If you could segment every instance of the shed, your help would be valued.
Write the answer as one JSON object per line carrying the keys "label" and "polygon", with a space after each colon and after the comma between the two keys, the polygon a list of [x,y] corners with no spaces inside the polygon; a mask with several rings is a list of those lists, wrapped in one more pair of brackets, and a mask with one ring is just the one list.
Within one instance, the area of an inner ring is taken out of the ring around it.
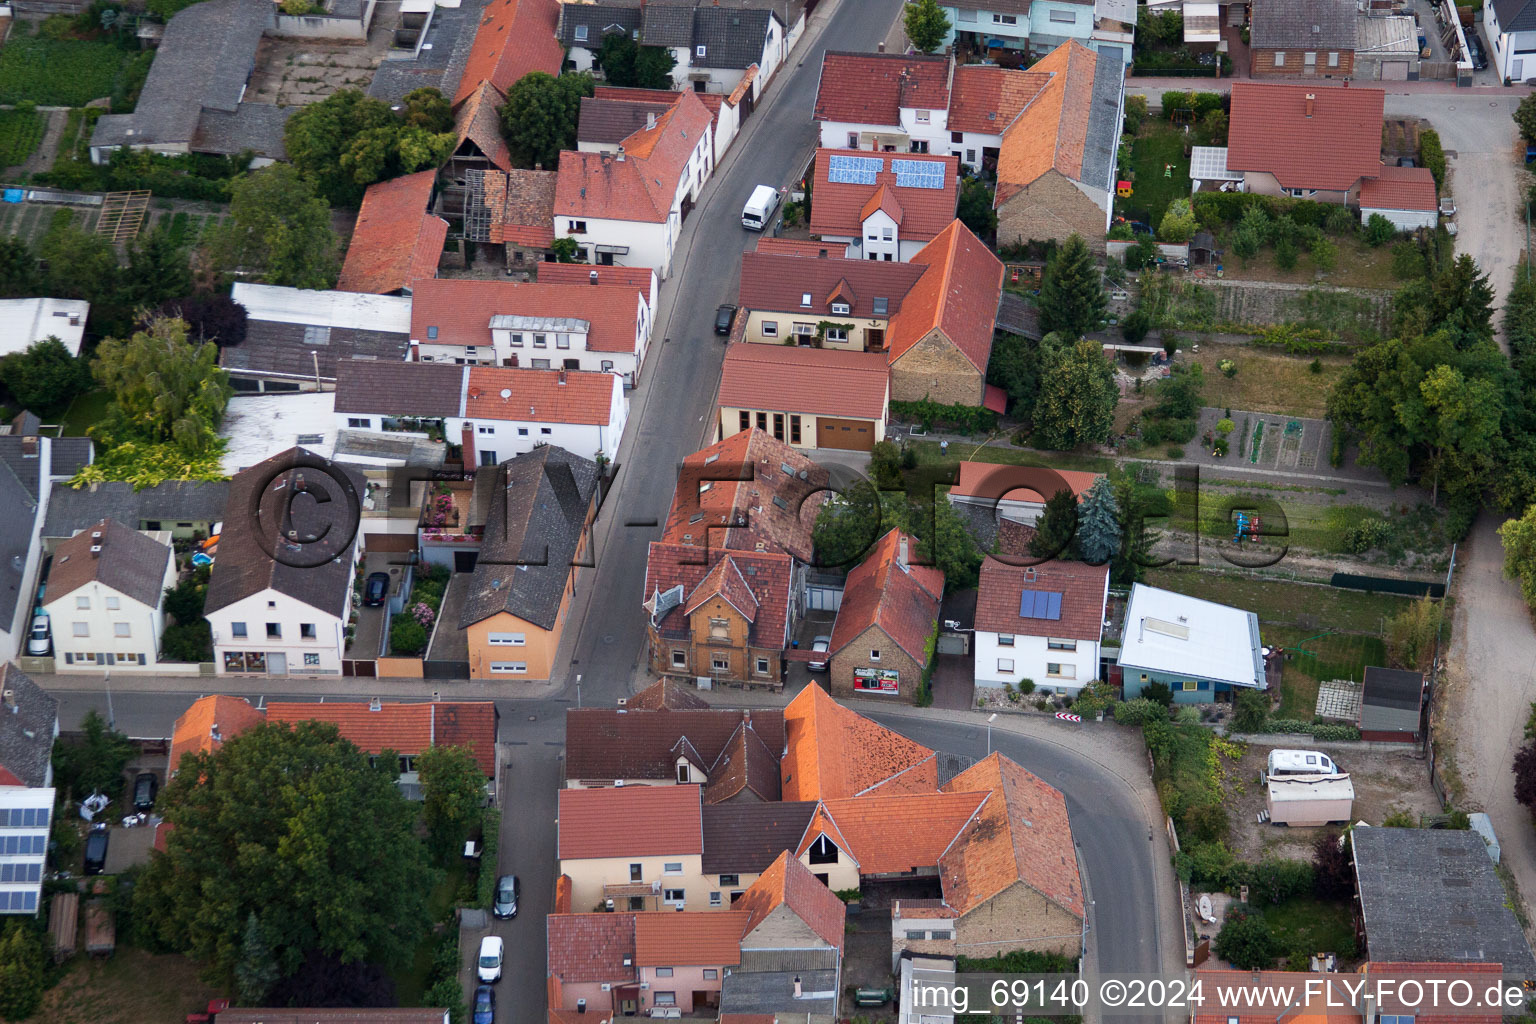
{"label": "shed", "polygon": [[76,950],[79,910],[79,894],[74,892],[62,892],[54,895],[50,901],[48,929],[52,954],[56,963],[75,955]]}
{"label": "shed", "polygon": [[115,920],[103,897],[97,897],[87,901],[85,908],[86,950],[92,957],[101,957],[110,956],[115,950]]}
{"label": "shed", "polygon": [[1267,780],[1266,806],[1271,822],[1278,825],[1315,826],[1351,820],[1354,788],[1349,775],[1319,775],[1315,776],[1272,777]]}
{"label": "shed", "polygon": [[1434,229],[1438,220],[1438,206],[1435,181],[1429,168],[1382,165],[1374,177],[1362,178],[1359,194],[1361,223],[1368,222],[1372,215],[1379,214],[1389,220],[1400,232],[1425,228]]}
{"label": "shed", "polygon": [[1424,674],[1414,671],[1369,666],[1364,669],[1359,726],[1363,740],[1388,742],[1418,742],[1421,738],[1422,713],[1426,686]]}

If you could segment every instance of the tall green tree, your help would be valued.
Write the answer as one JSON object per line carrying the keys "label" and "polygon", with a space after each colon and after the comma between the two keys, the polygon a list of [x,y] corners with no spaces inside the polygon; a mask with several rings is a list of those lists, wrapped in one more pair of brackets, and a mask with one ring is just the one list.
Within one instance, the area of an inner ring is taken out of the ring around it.
{"label": "tall green tree", "polygon": [[338,242],[330,221],[330,211],[310,180],[289,164],[272,164],[236,181],[231,190],[230,217],[216,231],[209,247],[215,263],[222,268],[256,273],[264,283],[300,288],[325,289],[335,284]]}
{"label": "tall green tree", "polygon": [[427,863],[423,845],[414,832],[419,813],[396,786],[397,766],[382,762],[376,767],[330,723],[302,722],[293,727],[266,722],[226,740],[217,751],[186,755],[159,799],[161,812],[173,826],[164,853],[153,858],[134,893],[135,912],[146,916],[162,942],[199,960],[209,981],[229,986],[242,960],[244,930],[254,911],[281,978],[297,971],[312,951],[350,965],[361,962],[395,969],[407,963],[430,924],[426,897],[440,876]]}
{"label": "tall green tree", "polygon": [[638,42],[626,32],[619,31],[604,33],[593,62],[602,70],[606,84],[618,87],[633,87],[637,84],[636,61],[640,47]]}
{"label": "tall green tree", "polygon": [[833,496],[820,507],[813,529],[813,540],[816,562],[819,567],[849,569],[858,564],[883,534],[895,525],[897,508],[892,494],[887,501],[872,482],[860,479]]}
{"label": "tall green tree", "polygon": [[172,443],[192,454],[212,448],[232,390],[227,373],[218,366],[218,349],[213,343],[189,343],[185,322],[160,316],[126,340],[110,338],[101,341],[92,370],[96,380],[113,395],[105,418],[92,433],[104,445],[136,440],[154,443]]}
{"label": "tall green tree", "polygon": [[971,232],[984,241],[994,239],[997,223],[997,217],[994,207],[994,192],[979,177],[966,177],[961,185],[956,216]]}
{"label": "tall green tree", "polygon": [[422,87],[407,93],[402,101],[401,119],[406,126],[418,128],[430,134],[451,133],[454,129],[454,118],[450,102],[439,90],[429,87]]}
{"label": "tall green tree", "polygon": [[1032,557],[1044,559],[1073,559],[1076,555],[1075,539],[1078,527],[1078,503],[1076,497],[1070,489],[1064,488],[1057,491],[1047,499],[1042,514],[1035,524],[1034,533],[1029,542],[1029,552]]}
{"label": "tall green tree", "polygon": [[1039,300],[1040,328],[1045,333],[1060,333],[1074,340],[1098,329],[1107,307],[1101,274],[1085,241],[1074,232],[1046,267]]}
{"label": "tall green tree", "polygon": [[71,354],[66,346],[56,337],[51,336],[30,346],[25,350],[0,358],[0,381],[22,407],[43,416],[52,416],[64,412],[72,399],[91,387],[91,374],[87,361]]}
{"label": "tall green tree", "polygon": [[1034,438],[1043,447],[1062,450],[1108,441],[1119,394],[1113,370],[1098,344],[1084,339],[1070,344],[1046,344],[1039,397],[1035,407]]}
{"label": "tall green tree", "polygon": [[481,818],[481,808],[485,798],[485,777],[470,748],[455,746],[434,746],[416,757],[416,767],[423,793],[423,814],[432,846],[440,856],[457,856],[465,841]]}
{"label": "tall green tree", "polygon": [[1499,430],[1502,408],[1497,385],[1487,378],[1468,379],[1455,367],[1440,365],[1432,369],[1420,385],[1422,404],[1406,407],[1405,413],[1422,411],[1426,421],[1416,427],[1422,432],[1428,450],[1423,473],[1431,482],[1432,502],[1436,501],[1443,482],[1458,490],[1479,486],[1492,468],[1491,461]]}
{"label": "tall green tree", "polygon": [[0,236],[0,298],[27,297],[37,296],[42,288],[42,276],[38,262],[38,257],[25,238],[18,236]]}
{"label": "tall green tree", "polygon": [[919,543],[910,556],[915,563],[934,565],[946,574],[946,589],[963,589],[975,585],[983,555],[948,501],[931,499],[931,491],[911,501],[905,492],[889,491],[877,492],[871,484],[861,483],[845,490],[841,496],[822,505],[813,533],[819,565],[851,567],[864,559],[874,543],[890,529],[900,529],[912,535]]}
{"label": "tall green tree", "polygon": [[950,31],[951,22],[936,0],[916,0],[907,4],[903,17],[906,34],[913,47],[923,53],[934,53],[942,46]]}
{"label": "tall green tree", "polygon": [[1080,557],[1090,564],[1099,565],[1111,561],[1122,550],[1123,536],[1120,509],[1113,486],[1107,477],[1101,475],[1084,495],[1077,509],[1077,540]]}
{"label": "tall green tree", "polygon": [[136,749],[125,735],[111,728],[101,714],[93,709],[83,718],[79,738],[72,742],[56,742],[53,757],[55,772],[59,787],[70,790],[77,801],[93,793],[99,792],[114,800],[121,795],[124,784],[123,774]]}
{"label": "tall green tree", "polygon": [[135,310],[152,309],[169,299],[189,294],[193,289],[193,279],[187,247],[172,236],[169,230],[163,227],[130,246],[128,266],[123,274],[123,300]]}
{"label": "tall green tree", "polygon": [[575,148],[580,99],[593,95],[596,86],[590,74],[567,74],[556,77],[537,71],[526,75],[512,86],[500,111],[503,134],[514,162],[526,168],[538,165],[551,170],[558,166],[560,151]]}
{"label": "tall green tree", "polygon": [[286,151],[293,166],[314,180],[319,193],[336,206],[358,206],[368,184],[442,164],[453,151],[452,117],[447,100],[435,89],[416,89],[405,97],[398,114],[387,104],[355,89],[342,89],[320,102],[304,106],[288,120],[284,130]]}
{"label": "tall green tree", "polygon": [[1536,503],[1526,508],[1520,517],[1508,520],[1498,530],[1504,553],[1503,573],[1505,578],[1518,583],[1523,597],[1531,609],[1536,609]]}
{"label": "tall green tree", "polygon": [[1493,335],[1492,325],[1494,294],[1487,275],[1480,273],[1478,266],[1469,254],[1459,255],[1450,268],[1435,277],[1432,287],[1430,310],[1431,321],[1437,329],[1453,331],[1458,348],[1466,348],[1475,342],[1490,340]]}
{"label": "tall green tree", "polygon": [[637,88],[668,90],[674,89],[673,73],[676,67],[676,60],[670,48],[658,46],[641,46],[636,57],[634,67]]}
{"label": "tall green tree", "polygon": [[57,297],[86,300],[91,303],[90,320],[92,329],[107,333],[131,328],[133,311],[124,294],[118,252],[105,237],[81,230],[67,217],[57,219],[38,243],[37,251],[46,268],[41,285],[46,294]]}
{"label": "tall green tree", "polygon": [[1041,345],[1028,339],[1005,332],[999,332],[994,342],[987,369],[987,383],[1002,388],[1008,394],[1008,407],[1011,415],[1027,422],[1030,418],[1040,383],[1041,361]]}
{"label": "tall green tree", "polygon": [[0,936],[0,1019],[19,1021],[33,1016],[41,1004],[46,987],[46,958],[41,935],[27,920],[13,919],[6,922]]}

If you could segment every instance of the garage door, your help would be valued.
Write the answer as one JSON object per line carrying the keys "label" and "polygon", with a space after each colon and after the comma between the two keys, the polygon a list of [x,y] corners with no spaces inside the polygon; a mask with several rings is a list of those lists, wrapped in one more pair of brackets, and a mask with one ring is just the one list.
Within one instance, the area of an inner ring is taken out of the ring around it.
{"label": "garage door", "polygon": [[1381,79],[1391,81],[1406,81],[1408,76],[1408,61],[1383,61],[1381,65]]}
{"label": "garage door", "polygon": [[856,450],[867,451],[872,450],[874,439],[873,423],[869,421],[841,419],[819,418],[818,423],[818,435],[817,446],[821,448]]}

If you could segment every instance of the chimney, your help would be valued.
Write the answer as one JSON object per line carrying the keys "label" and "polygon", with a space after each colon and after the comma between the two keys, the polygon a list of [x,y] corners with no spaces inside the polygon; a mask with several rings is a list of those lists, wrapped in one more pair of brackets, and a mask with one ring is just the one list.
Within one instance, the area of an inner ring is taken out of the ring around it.
{"label": "chimney", "polygon": [[534,171],[543,171],[543,166],[541,161],[535,161]]}
{"label": "chimney", "polygon": [[589,272],[589,281],[591,285],[596,286],[599,284],[599,275],[597,270],[594,269]]}
{"label": "chimney", "polygon": [[793,996],[798,999],[803,997],[802,979],[798,975],[793,978]]}
{"label": "chimney", "polygon": [[1312,119],[1314,112],[1315,94],[1309,92],[1305,97],[1305,116]]}
{"label": "chimney", "polygon": [[463,424],[461,433],[462,465],[465,471],[473,471],[477,463],[477,456],[474,439],[475,435],[475,424],[466,420]]}
{"label": "chimney", "polygon": [[419,352],[420,344],[419,340],[413,339],[409,341],[409,361],[414,362],[420,362]]}
{"label": "chimney", "polygon": [[880,41],[877,45],[877,52],[881,53],[885,53],[885,45],[884,41]]}
{"label": "chimney", "polygon": [[619,162],[623,162],[625,159],[625,151],[623,145],[620,143],[615,159]]}
{"label": "chimney", "polygon": [[560,386],[564,386],[567,382],[567,371],[563,368],[559,370],[558,383]]}
{"label": "chimney", "polygon": [[656,116],[654,112],[647,112],[647,118],[646,131],[654,130],[656,126]]}
{"label": "chimney", "polygon": [[908,538],[904,535],[900,535],[898,545],[897,560],[900,565],[905,567],[908,563]]}

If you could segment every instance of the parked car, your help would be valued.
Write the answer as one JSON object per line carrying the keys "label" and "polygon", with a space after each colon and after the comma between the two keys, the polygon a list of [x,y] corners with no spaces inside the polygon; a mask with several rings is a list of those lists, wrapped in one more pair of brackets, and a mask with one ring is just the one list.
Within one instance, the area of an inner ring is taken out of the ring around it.
{"label": "parked car", "polygon": [[724,336],[730,334],[738,306],[730,304],[722,304],[717,309],[715,317],[714,330],[715,334]]}
{"label": "parked car", "polygon": [[370,607],[382,606],[385,602],[390,588],[390,578],[387,572],[376,572],[369,575],[365,581],[363,599],[363,605]]}
{"label": "parked car", "polygon": [[104,873],[109,844],[109,834],[104,825],[98,825],[88,834],[85,845],[83,871],[85,875],[97,875]]}
{"label": "parked car", "polygon": [[495,1010],[495,1004],[494,989],[489,985],[479,985],[475,990],[472,1024],[494,1024]]}
{"label": "parked car", "polygon": [[500,980],[504,961],[504,942],[499,936],[486,936],[481,941],[477,963],[477,978],[484,983],[493,983]]}
{"label": "parked car", "polygon": [[158,784],[156,776],[151,772],[142,772],[136,778],[134,788],[134,807],[136,811],[147,812],[152,808],[157,794]]}
{"label": "parked car", "polygon": [[1485,70],[1488,66],[1488,61],[1482,44],[1475,34],[1468,32],[1467,39],[1469,54],[1469,58],[1473,64],[1475,70]]}
{"label": "parked car", "polygon": [[498,918],[510,919],[517,915],[520,892],[520,883],[518,877],[514,875],[503,875],[497,881],[493,906],[493,915]]}
{"label": "parked car", "polygon": [[1400,157],[1397,161],[1397,166],[1404,168],[1413,168],[1417,166],[1416,158],[1408,157]]}
{"label": "parked car", "polygon": [[39,613],[33,617],[29,631],[26,650],[29,656],[46,656],[51,649],[51,637],[50,620],[47,613]]}
{"label": "parked car", "polygon": [[812,658],[808,661],[807,666],[810,671],[819,672],[827,671],[828,667],[827,653],[830,647],[831,636],[823,635],[814,637],[812,645]]}

